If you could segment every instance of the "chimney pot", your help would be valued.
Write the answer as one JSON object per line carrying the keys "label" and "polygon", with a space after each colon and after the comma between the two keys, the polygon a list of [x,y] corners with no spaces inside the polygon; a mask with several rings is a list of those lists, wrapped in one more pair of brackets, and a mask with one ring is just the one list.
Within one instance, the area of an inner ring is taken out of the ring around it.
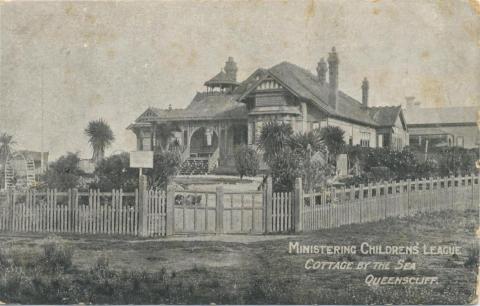
{"label": "chimney pot", "polygon": [[337,107],[338,82],[338,68],[339,62],[338,55],[337,55],[335,47],[333,47],[331,52],[329,54],[328,61],[329,81],[329,103],[336,111]]}
{"label": "chimney pot", "polygon": [[324,58],[321,58],[321,59],[318,63],[316,68],[317,72],[318,79],[321,85],[325,85],[324,84],[326,80],[326,74],[328,69],[327,64]]}
{"label": "chimney pot", "polygon": [[236,82],[237,78],[237,72],[238,70],[237,65],[234,60],[233,57],[230,56],[225,64],[224,70],[227,76],[227,78],[231,80]]}
{"label": "chimney pot", "polygon": [[369,82],[367,78],[365,77],[362,83],[362,87],[361,85],[362,91],[362,104],[364,107],[368,107],[368,103],[369,87]]}

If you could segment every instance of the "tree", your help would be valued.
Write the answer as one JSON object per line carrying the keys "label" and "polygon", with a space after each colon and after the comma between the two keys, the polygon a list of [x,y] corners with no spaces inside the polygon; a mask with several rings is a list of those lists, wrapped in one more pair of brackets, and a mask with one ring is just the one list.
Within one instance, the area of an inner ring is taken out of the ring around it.
{"label": "tree", "polygon": [[181,157],[179,153],[175,151],[164,151],[160,152],[156,152],[154,155],[154,163],[153,168],[146,171],[149,181],[149,185],[154,188],[165,189],[170,182],[172,177],[174,177],[177,173],[181,164]]}
{"label": "tree", "polygon": [[326,152],[325,140],[323,140],[319,130],[311,130],[311,131],[304,133],[299,132],[294,134],[290,136],[289,141],[289,145],[292,150],[297,151],[303,152],[307,152],[308,148],[313,152]]}
{"label": "tree", "polygon": [[93,152],[92,160],[96,163],[103,159],[105,154],[105,149],[111,145],[115,138],[113,133],[110,127],[102,118],[98,120],[90,121],[86,129],[85,128],[85,133],[89,138],[89,142],[92,148]]}
{"label": "tree", "polygon": [[324,141],[328,149],[329,155],[329,159],[332,163],[336,163],[336,157],[341,153],[343,148],[345,144],[344,137],[344,132],[341,128],[334,126],[328,126],[320,129],[320,134]]}
{"label": "tree", "polygon": [[48,188],[55,188],[63,191],[67,190],[71,188],[78,188],[80,184],[80,179],[84,172],[80,169],[78,165],[80,160],[77,153],[68,153],[62,156],[50,165],[49,168],[45,174],[45,182]]}
{"label": "tree", "polygon": [[129,153],[122,153],[107,157],[98,163],[93,174],[96,176],[96,181],[90,185],[90,188],[108,191],[115,189],[122,189],[129,192],[134,191],[138,186],[138,170],[129,167]]}
{"label": "tree", "polygon": [[259,168],[259,162],[257,152],[245,145],[242,145],[238,148],[237,148],[234,155],[235,159],[235,163],[236,169],[239,174],[241,179],[245,176],[255,176]]}
{"label": "tree", "polygon": [[290,124],[283,123],[279,123],[274,121],[271,121],[264,124],[260,134],[259,141],[259,146],[264,152],[264,159],[268,164],[268,160],[272,160],[279,154],[281,154],[285,146],[288,146],[290,137],[294,133]]}
{"label": "tree", "polygon": [[270,169],[270,173],[272,177],[273,187],[274,191],[293,191],[295,184],[295,178],[302,176],[301,165],[301,161],[300,156],[289,148],[291,147],[285,147],[284,149],[277,153],[274,157],[269,160],[268,165]]}
{"label": "tree", "polygon": [[323,186],[326,182],[327,177],[333,174],[333,168],[328,164],[327,155],[327,149],[323,140],[318,130],[314,130],[304,133],[297,133],[291,136],[289,142],[290,147],[299,161],[300,172],[303,180],[304,189],[309,191],[313,190],[314,187]]}
{"label": "tree", "polygon": [[16,143],[13,139],[13,135],[10,135],[4,132],[0,136],[0,167],[1,165],[0,172],[1,177],[0,180],[0,186],[3,186],[5,182],[4,181],[5,178],[3,172],[4,171],[6,167],[7,157],[11,154],[13,150],[12,148]]}
{"label": "tree", "polygon": [[6,160],[8,156],[12,153],[13,149],[12,148],[16,143],[13,139],[13,135],[3,132],[0,136],[0,158],[3,164]]}

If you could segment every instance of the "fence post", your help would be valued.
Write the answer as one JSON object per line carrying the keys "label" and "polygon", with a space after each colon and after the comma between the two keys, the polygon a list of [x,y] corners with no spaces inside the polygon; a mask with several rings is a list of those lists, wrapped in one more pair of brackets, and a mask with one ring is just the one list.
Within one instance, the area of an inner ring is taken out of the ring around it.
{"label": "fence post", "polygon": [[147,189],[147,179],[145,175],[141,175],[139,178],[139,185],[138,198],[139,204],[138,202],[139,212],[139,236],[142,237],[146,237],[147,235],[147,199],[145,198]]}
{"label": "fence post", "polygon": [[215,230],[216,234],[223,234],[224,232],[223,222],[224,202],[224,191],[223,186],[217,186],[216,189],[216,225]]}
{"label": "fence post", "polygon": [[174,185],[168,185],[167,187],[166,202],[166,235],[169,236],[174,234],[175,220],[174,222],[175,213],[174,215],[175,195],[175,190],[176,190]]}
{"label": "fence post", "polygon": [[360,184],[359,187],[359,219],[359,223],[362,223],[362,209],[364,194],[364,184]]}
{"label": "fence post", "polygon": [[273,188],[272,179],[269,175],[267,178],[265,193],[265,202],[266,202],[264,206],[265,208],[265,232],[268,233],[272,231],[272,208]]}
{"label": "fence post", "polygon": [[299,177],[295,179],[295,188],[294,215],[294,231],[297,232],[302,232],[303,230],[303,204],[304,206],[303,200],[304,196],[303,194],[302,179],[303,178]]}
{"label": "fence post", "polygon": [[14,194],[13,196],[14,191],[10,189],[7,189],[7,193],[8,213],[8,227],[9,231],[13,232],[14,230]]}

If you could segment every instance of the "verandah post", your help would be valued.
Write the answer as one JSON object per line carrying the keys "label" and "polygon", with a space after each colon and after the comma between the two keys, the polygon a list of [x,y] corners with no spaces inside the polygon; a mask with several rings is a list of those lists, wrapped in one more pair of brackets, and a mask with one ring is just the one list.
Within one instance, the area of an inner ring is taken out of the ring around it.
{"label": "verandah post", "polygon": [[217,186],[216,189],[216,225],[215,230],[216,234],[223,234],[224,232],[223,222],[224,204],[224,193],[223,186]]}
{"label": "verandah post", "polygon": [[147,235],[147,206],[146,208],[147,199],[145,198],[147,190],[147,179],[145,175],[141,175],[139,178],[138,202],[139,212],[139,220],[138,218],[139,223],[138,224],[139,236],[144,237],[148,236]]}
{"label": "verandah post", "polygon": [[273,188],[272,179],[269,175],[267,178],[265,194],[265,224],[265,232],[268,233],[272,231],[272,208]]}
{"label": "verandah post", "polygon": [[298,233],[303,231],[303,200],[304,194],[303,196],[302,178],[300,177],[295,179],[295,194],[294,209],[294,231]]}
{"label": "verandah post", "polygon": [[175,193],[175,186],[173,185],[168,185],[167,187],[166,202],[166,215],[165,219],[166,225],[166,235],[168,236],[173,235],[175,222],[174,221],[174,215]]}

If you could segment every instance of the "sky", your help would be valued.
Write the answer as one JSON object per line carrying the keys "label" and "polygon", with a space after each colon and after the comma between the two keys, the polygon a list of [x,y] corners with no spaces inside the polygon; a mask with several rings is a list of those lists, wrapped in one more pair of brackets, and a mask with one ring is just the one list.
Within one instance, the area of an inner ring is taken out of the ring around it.
{"label": "sky", "polygon": [[92,153],[84,130],[90,120],[102,118],[110,124],[116,138],[108,153],[135,150],[135,136],[125,128],[150,106],[182,108],[187,106],[197,91],[204,91],[203,83],[221,70],[228,56],[233,56],[239,68],[238,79],[243,80],[259,67],[268,68],[283,61],[288,61],[314,72],[318,61],[335,46],[339,57],[339,89],[361,101],[361,81],[366,76],[370,83],[370,104],[375,106],[403,104],[406,96],[415,96],[424,106],[437,107],[480,104],[480,0],[437,1],[423,0],[388,1],[384,0],[258,1],[183,1],[31,2],[6,1],[0,3],[0,131],[15,135],[17,149],[41,150],[41,111],[42,91],[44,104],[44,149],[50,152],[50,162],[66,152],[78,152],[82,158],[90,158]]}

